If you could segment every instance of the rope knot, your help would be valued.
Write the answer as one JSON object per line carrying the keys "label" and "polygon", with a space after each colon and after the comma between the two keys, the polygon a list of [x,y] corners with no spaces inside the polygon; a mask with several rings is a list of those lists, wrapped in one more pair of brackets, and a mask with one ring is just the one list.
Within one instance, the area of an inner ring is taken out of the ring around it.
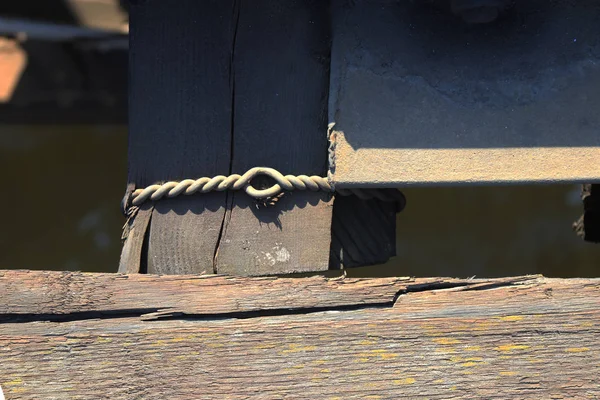
{"label": "rope knot", "polygon": [[[228,176],[220,175],[211,178],[203,177],[195,180],[191,179],[185,179],[180,182],[170,181],[165,183],[151,185],[143,189],[136,189],[131,195],[131,206],[138,206],[148,200],[157,201],[164,197],[171,198],[181,195],[189,195],[197,193],[207,193],[212,191],[243,190],[250,196],[257,199],[273,198],[283,191],[301,190],[333,192],[333,188],[328,179],[320,176],[294,175],[284,175],[272,168],[264,167],[254,167],[242,175],[234,174]],[[342,195],[354,194],[363,199],[377,198],[383,201],[394,201],[404,204],[404,195],[395,189],[384,190],[366,189],[342,189],[337,192]],[[270,187],[262,189],[258,189],[252,186],[252,180],[259,176],[266,176],[272,178],[276,183]]]}

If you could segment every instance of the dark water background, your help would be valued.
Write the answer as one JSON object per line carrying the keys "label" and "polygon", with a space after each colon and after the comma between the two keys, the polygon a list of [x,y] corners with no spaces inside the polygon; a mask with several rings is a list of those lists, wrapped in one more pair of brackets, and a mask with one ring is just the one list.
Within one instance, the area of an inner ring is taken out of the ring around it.
{"label": "dark water background", "polygon": [[[0,269],[38,269],[116,272],[119,258],[121,227],[125,221],[118,208],[126,184],[126,126],[26,126],[0,125],[0,179],[2,183],[0,206],[2,211],[0,235]],[[349,271],[350,276],[504,276],[537,273],[558,277],[600,277],[600,246],[584,243],[571,231],[571,224],[582,213],[578,185],[557,185],[552,186],[516,186],[453,188],[415,188],[404,191],[409,201],[406,210],[398,216],[398,256],[385,265],[361,268]]]}

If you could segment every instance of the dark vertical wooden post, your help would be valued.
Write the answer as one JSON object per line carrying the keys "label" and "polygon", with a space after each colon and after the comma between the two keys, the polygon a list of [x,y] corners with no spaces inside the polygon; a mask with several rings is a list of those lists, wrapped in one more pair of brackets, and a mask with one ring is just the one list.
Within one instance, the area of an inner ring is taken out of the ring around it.
{"label": "dark vertical wooden post", "polygon": [[[317,0],[249,0],[237,2],[235,35],[232,58],[233,64],[232,173],[242,173],[255,166],[270,166],[285,174],[325,176],[327,169],[327,107],[329,87],[330,33],[329,1]],[[253,200],[243,193],[230,193],[230,203],[217,256],[218,272],[240,274],[260,274],[324,270],[328,269],[328,260],[332,211],[329,193],[292,192],[284,195],[271,207],[258,207]]]}
{"label": "dark vertical wooden post", "polygon": [[[130,3],[130,85],[129,182],[140,188],[156,182],[228,174],[230,168],[232,91],[231,52],[234,34],[233,3],[219,0],[182,0],[175,2],[138,0]],[[149,227],[137,226],[138,230],[146,233],[146,249],[138,242],[128,260],[122,260],[121,270],[142,258],[147,260],[140,265],[150,273],[175,274],[213,272],[213,260],[225,213],[226,193],[221,192],[162,200],[140,212],[136,219],[146,221]]]}
{"label": "dark vertical wooden post", "polygon": [[[255,0],[214,1],[182,0],[175,2],[137,0],[130,5],[130,103],[129,182],[139,188],[161,181],[241,173],[254,166],[274,167],[284,174],[325,175],[327,167],[327,104],[329,72],[329,2],[318,0],[301,1]],[[159,201],[141,208],[130,222],[120,270],[130,272],[138,267],[150,273],[186,273],[215,272],[251,275],[323,270],[328,268],[331,219],[331,195],[320,192],[286,193],[274,206],[262,207],[244,193],[221,192]]]}

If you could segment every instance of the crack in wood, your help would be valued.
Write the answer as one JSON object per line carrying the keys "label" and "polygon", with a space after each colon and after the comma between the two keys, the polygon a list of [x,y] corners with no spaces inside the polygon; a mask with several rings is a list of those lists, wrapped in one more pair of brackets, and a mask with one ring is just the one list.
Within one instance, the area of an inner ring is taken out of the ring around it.
{"label": "crack in wood", "polygon": [[327,312],[343,312],[397,307],[399,302],[404,295],[434,291],[457,290],[461,291],[480,290],[489,290],[504,287],[536,282],[541,276],[526,276],[517,278],[509,278],[495,282],[463,281],[450,282],[442,280],[420,284],[409,284],[397,291],[391,299],[379,302],[361,303],[352,303],[328,306],[296,307],[288,307],[235,311],[228,312],[194,313],[181,311],[174,307],[156,308],[106,309],[60,313],[0,313],[0,323],[24,323],[40,321],[63,322],[70,322],[94,319],[129,318],[136,317],[143,321],[176,320],[212,321],[234,319],[245,319],[280,316],[304,315]]}

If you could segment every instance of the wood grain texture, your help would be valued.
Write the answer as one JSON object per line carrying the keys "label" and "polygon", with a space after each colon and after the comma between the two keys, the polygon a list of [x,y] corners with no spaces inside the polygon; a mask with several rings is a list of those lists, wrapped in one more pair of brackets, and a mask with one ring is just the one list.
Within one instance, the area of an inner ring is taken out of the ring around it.
{"label": "wood grain texture", "polygon": [[[131,276],[37,272],[1,272],[2,291],[23,295],[36,291],[50,300],[36,309],[36,301],[23,306],[19,296],[0,296],[0,382],[8,399],[53,398],[233,398],[351,398],[395,399],[400,398],[599,398],[597,379],[600,373],[600,280],[548,279],[539,276],[493,280],[388,280],[264,279],[237,279],[244,284],[229,284],[226,278]],[[88,314],[73,315],[68,319],[49,322],[46,314],[15,317],[14,312],[60,312],[68,309],[92,310],[95,302],[107,312],[113,299],[101,299],[109,293],[143,303],[151,293],[165,304],[194,307],[190,297],[176,297],[198,284],[223,288],[209,292],[214,304],[222,303],[226,309],[238,309],[248,294],[238,289],[250,286],[287,309],[313,298],[311,308],[296,312],[243,313],[228,317],[218,308],[212,313],[149,321],[138,315],[87,319]],[[328,297],[311,296],[319,291],[334,297],[347,290],[360,302],[368,291],[387,293],[388,304],[321,311],[317,307],[329,303]],[[75,301],[59,302],[55,311],[52,307],[52,292],[67,294]],[[180,290],[155,293],[160,285]],[[78,296],[93,300],[81,303]]]}
{"label": "wood grain texture", "polygon": [[283,309],[302,309],[363,305],[392,304],[397,293],[413,285],[440,282],[435,279],[414,280],[409,278],[391,278],[370,280],[354,279],[333,280],[320,277],[304,278],[249,278],[212,275],[198,276],[160,276],[140,274],[124,275],[116,274],[61,272],[0,271],[0,314],[51,314],[60,315],[85,312],[127,313],[137,310],[140,315],[158,311],[164,312],[208,315]]}
{"label": "wood grain texture", "polygon": [[[231,114],[230,57],[233,38],[232,6],[231,2],[182,0],[174,7],[166,2],[135,2],[130,4],[130,37],[129,182],[140,188],[161,181],[228,174],[230,161]],[[147,252],[147,272],[176,274],[213,272],[213,259],[225,211],[225,193],[212,193],[204,196],[197,195],[175,199],[166,199],[156,203],[149,229]]]}
{"label": "wood grain texture", "polygon": [[147,267],[146,258],[144,252],[148,250],[144,248],[145,240],[154,208],[152,203],[142,204],[136,211],[134,215],[128,216],[126,223],[123,228],[122,241],[123,239],[123,245],[120,258],[118,272],[125,274],[131,274],[143,272]]}
{"label": "wood grain texture", "polygon": [[[329,1],[236,0],[231,2],[183,0],[175,7],[166,2],[137,2],[131,5],[131,120],[129,181],[139,187],[162,181],[242,173],[255,166],[268,166],[287,174],[325,175],[327,167],[327,109],[330,39]],[[218,192],[156,202],[147,236],[147,272],[161,274],[224,273],[242,275],[263,275],[324,270],[328,268],[331,219],[331,195],[327,193],[300,192],[286,195],[271,207],[260,207],[244,193]]]}
{"label": "wood grain texture", "polygon": [[[232,60],[233,101],[231,173],[242,173],[255,166],[266,166],[274,168],[285,174],[325,176],[327,169],[327,106],[329,87],[330,34],[329,1],[319,0],[240,0],[234,2],[236,19]],[[258,207],[255,200],[242,193],[229,192],[229,208],[224,222],[223,233],[216,256],[216,272],[239,275],[261,275],[326,270],[328,266],[331,231],[332,201],[329,193],[307,191],[286,194],[272,207]]]}

